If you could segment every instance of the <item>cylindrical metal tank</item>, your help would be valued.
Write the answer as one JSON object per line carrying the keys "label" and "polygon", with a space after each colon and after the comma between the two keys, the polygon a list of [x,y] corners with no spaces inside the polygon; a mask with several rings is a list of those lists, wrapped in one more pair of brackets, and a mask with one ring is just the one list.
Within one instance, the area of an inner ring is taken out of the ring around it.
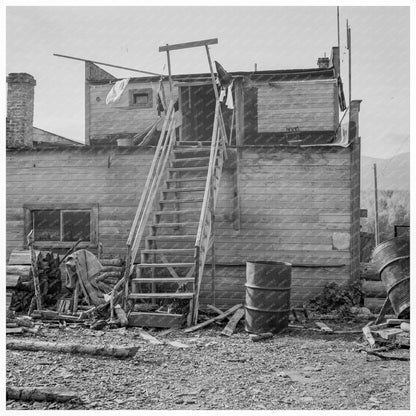
{"label": "cylindrical metal tank", "polygon": [[291,271],[292,267],[290,263],[265,261],[248,261],[246,265],[246,292],[245,313],[246,331],[254,333],[262,333],[267,332],[278,333],[288,326],[290,306]]}
{"label": "cylindrical metal tank", "polygon": [[373,260],[380,274],[381,279],[385,286],[392,306],[395,313],[398,318],[408,318],[410,314],[410,240],[408,235],[404,235],[387,240],[375,247],[373,254]]}

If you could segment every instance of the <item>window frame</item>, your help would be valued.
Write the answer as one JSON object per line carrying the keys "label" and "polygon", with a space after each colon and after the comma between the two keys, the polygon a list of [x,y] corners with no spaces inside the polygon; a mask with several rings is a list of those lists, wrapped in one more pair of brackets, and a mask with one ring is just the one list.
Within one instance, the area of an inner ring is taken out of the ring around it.
{"label": "window frame", "polygon": [[[60,237],[62,238],[63,234],[62,211],[90,211],[90,241],[84,241],[79,244],[78,248],[98,248],[98,204],[66,203],[62,203],[56,204],[52,203],[46,204],[40,204],[36,203],[34,204],[23,204],[24,216],[24,246],[28,248],[26,237],[33,228],[33,211],[52,210],[60,211]],[[71,248],[76,241],[43,241],[45,240],[36,241],[36,234],[35,237],[35,243],[38,248]]]}
{"label": "window frame", "polygon": [[[140,89],[130,89],[129,92],[129,106],[133,108],[153,108],[153,89],[151,88],[144,88]],[[147,95],[148,99],[146,103],[134,103],[134,96],[138,94],[143,95]]]}

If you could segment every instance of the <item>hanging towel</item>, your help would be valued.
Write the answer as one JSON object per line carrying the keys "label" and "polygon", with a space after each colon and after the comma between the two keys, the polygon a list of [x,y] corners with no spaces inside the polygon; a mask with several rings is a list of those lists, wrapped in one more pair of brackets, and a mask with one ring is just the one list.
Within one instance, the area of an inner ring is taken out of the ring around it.
{"label": "hanging towel", "polygon": [[233,97],[232,92],[233,80],[229,86],[228,85],[227,91],[227,95],[225,104],[228,109],[234,109],[233,101]]}
{"label": "hanging towel", "polygon": [[111,90],[109,92],[106,98],[106,104],[114,103],[118,101],[121,97],[130,79],[131,78],[127,78],[116,82],[113,86]]}

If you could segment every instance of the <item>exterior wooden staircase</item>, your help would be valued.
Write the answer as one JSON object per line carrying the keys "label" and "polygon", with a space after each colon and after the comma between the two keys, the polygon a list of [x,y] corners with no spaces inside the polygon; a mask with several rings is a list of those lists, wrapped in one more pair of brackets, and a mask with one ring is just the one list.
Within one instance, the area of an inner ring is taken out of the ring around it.
{"label": "exterior wooden staircase", "polygon": [[[226,153],[227,138],[221,111],[221,104],[217,100],[211,142],[176,141],[173,104],[170,104],[143,194],[127,241],[129,277],[126,289],[126,297],[131,307],[129,317],[130,325],[162,327],[179,326],[186,321],[188,326],[197,321],[200,289],[207,254],[213,242],[215,210],[220,178]],[[140,263],[134,264],[140,252]]]}

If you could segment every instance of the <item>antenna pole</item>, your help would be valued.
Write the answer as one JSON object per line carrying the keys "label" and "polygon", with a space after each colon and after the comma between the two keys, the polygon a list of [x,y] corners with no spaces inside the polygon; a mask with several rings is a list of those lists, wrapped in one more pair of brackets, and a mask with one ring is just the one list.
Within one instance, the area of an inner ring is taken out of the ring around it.
{"label": "antenna pole", "polygon": [[374,172],[374,180],[375,200],[375,241],[376,247],[379,243],[379,228],[378,207],[378,197],[377,176],[377,167],[376,163],[373,164]]}

